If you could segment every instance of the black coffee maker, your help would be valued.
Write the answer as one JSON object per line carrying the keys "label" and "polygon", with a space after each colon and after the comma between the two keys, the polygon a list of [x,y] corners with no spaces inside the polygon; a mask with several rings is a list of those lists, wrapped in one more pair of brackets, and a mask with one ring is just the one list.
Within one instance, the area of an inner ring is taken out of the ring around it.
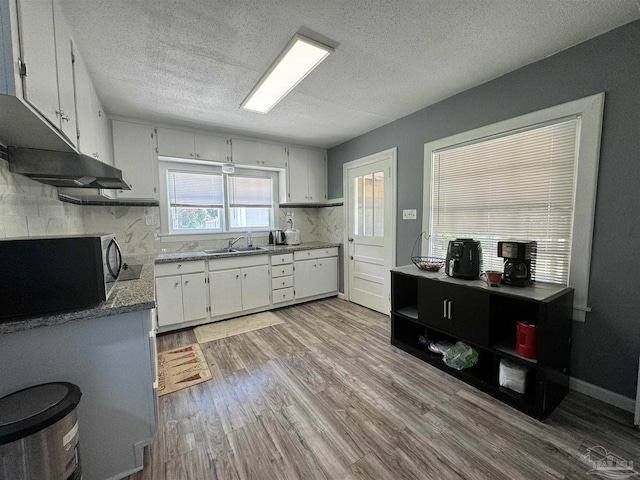
{"label": "black coffee maker", "polygon": [[536,241],[498,241],[498,250],[497,255],[506,259],[504,263],[504,269],[501,281],[502,284],[523,287],[533,284],[535,279],[535,268],[537,245]]}
{"label": "black coffee maker", "polygon": [[447,252],[445,263],[445,272],[448,276],[465,279],[478,279],[482,266],[482,252],[480,242],[469,238],[459,238],[449,242]]}

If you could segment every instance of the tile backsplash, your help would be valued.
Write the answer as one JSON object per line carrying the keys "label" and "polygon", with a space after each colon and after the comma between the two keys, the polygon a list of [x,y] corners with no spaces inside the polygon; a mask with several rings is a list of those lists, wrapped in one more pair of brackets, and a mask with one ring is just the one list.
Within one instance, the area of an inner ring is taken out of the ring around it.
{"label": "tile backsplash", "polygon": [[58,201],[56,188],[32,180],[26,177],[10,172],[7,161],[0,159],[0,238],[52,235],[80,234],[84,232],[83,219],[83,207]]}
{"label": "tile backsplash", "polygon": [[[220,248],[226,245],[226,239],[187,241],[178,240],[160,241],[160,232],[159,207],[119,206],[81,206],[59,201],[57,197],[57,189],[10,172],[7,161],[0,159],[0,238],[52,235],[115,233],[125,254],[156,254],[164,252],[183,252]],[[303,243],[317,241],[339,243],[343,241],[343,207],[278,209],[277,228],[287,229],[286,215],[292,214],[294,227],[300,230]],[[254,245],[267,245],[268,237],[255,235]]]}

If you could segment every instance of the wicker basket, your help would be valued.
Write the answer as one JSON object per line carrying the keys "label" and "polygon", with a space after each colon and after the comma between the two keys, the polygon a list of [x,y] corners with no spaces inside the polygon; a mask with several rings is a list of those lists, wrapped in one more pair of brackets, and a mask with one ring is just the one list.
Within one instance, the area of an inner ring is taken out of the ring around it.
{"label": "wicker basket", "polygon": [[436,272],[440,270],[445,264],[445,260],[441,258],[433,257],[427,257],[423,256],[415,255],[417,246],[419,241],[424,237],[428,239],[426,236],[426,232],[422,231],[417,238],[414,244],[412,252],[411,260],[418,268],[422,270]]}

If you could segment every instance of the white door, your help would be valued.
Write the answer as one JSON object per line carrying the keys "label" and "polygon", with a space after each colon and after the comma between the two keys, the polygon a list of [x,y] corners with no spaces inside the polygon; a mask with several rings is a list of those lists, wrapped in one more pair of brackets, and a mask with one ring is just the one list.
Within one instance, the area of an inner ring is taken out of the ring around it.
{"label": "white door", "polygon": [[348,238],[347,251],[348,258],[346,263],[347,267],[348,295],[349,300],[382,313],[390,314],[390,270],[394,265],[393,241],[395,233],[393,222],[395,188],[392,174],[395,167],[395,149],[387,151],[345,164],[346,191],[348,196],[345,208]]}

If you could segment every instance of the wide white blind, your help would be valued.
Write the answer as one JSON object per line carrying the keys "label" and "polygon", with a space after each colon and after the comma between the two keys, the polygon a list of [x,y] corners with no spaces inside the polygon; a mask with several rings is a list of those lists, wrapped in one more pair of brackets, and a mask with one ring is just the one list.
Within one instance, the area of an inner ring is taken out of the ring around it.
{"label": "wide white blind", "polygon": [[536,281],[566,284],[568,279],[574,204],[574,190],[576,163],[576,139],[579,117],[549,125],[541,126],[435,152],[433,158],[431,230],[430,247],[432,256],[445,257],[449,240],[457,238],[472,238],[480,241],[482,246],[484,268],[502,270],[504,259],[497,257],[497,240],[537,240]]}
{"label": "wide white blind", "polygon": [[229,177],[228,181],[229,191],[229,207],[272,207],[273,203],[273,192],[272,179],[265,177],[257,177],[234,175]]}
{"label": "wide white blind", "polygon": [[175,171],[170,171],[167,173],[169,202],[172,207],[211,207],[221,208],[223,204],[223,192],[222,175],[218,174],[200,173],[194,173]]}

